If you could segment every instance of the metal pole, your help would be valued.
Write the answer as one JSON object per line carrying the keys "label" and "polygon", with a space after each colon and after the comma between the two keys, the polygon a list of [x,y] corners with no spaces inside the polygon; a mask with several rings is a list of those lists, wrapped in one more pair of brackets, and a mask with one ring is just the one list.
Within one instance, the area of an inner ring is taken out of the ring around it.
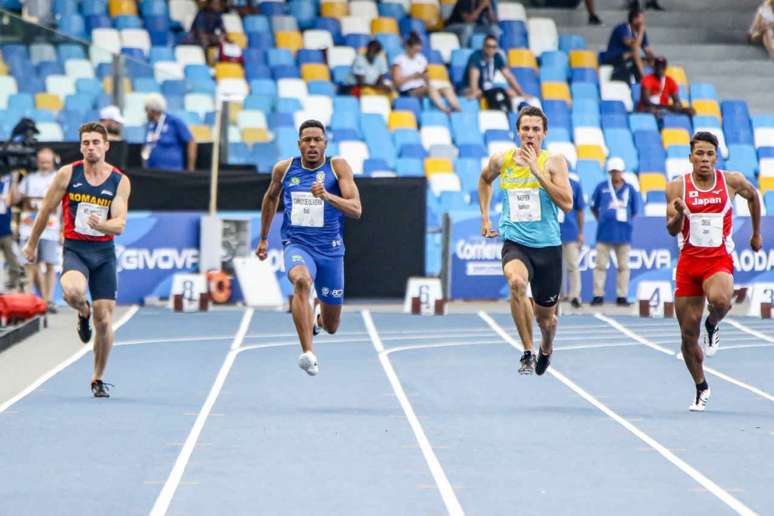
{"label": "metal pole", "polygon": [[216,107],[215,126],[213,133],[214,137],[212,152],[211,168],[209,215],[213,216],[217,213],[218,176],[219,170],[220,144],[220,135],[222,122],[223,108],[223,102],[218,98]]}

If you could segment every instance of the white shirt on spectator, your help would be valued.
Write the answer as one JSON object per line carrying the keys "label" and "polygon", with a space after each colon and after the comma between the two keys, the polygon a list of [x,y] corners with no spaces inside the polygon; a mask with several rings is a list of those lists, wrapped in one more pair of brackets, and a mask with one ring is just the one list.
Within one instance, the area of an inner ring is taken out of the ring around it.
{"label": "white shirt on spectator", "polygon": [[[365,55],[358,55],[354,61],[351,70],[353,76],[363,76],[364,85],[369,86],[375,85],[381,76],[385,75],[388,71],[387,64],[384,55],[377,55],[375,58],[373,63],[369,63]],[[352,84],[356,84],[356,80],[352,76]]]}
{"label": "white shirt on spectator", "polygon": [[[399,73],[401,77],[406,77],[418,72],[425,72],[428,64],[426,58],[422,53],[418,53],[412,60],[407,54],[401,54],[394,60],[393,65],[399,66]],[[402,93],[416,88],[426,86],[426,81],[421,78],[409,80],[403,83],[399,88]]]}
{"label": "white shirt on spectator", "polygon": [[[19,185],[19,191],[28,199],[33,211],[37,212],[50,186],[54,180],[56,175],[56,171],[52,171],[46,174],[39,172],[28,173],[22,180]],[[50,215],[49,221],[40,238],[43,240],[59,241],[59,209]],[[23,239],[28,239],[31,233],[33,219],[29,219],[23,215],[27,212],[23,212],[19,225],[20,237]]]}

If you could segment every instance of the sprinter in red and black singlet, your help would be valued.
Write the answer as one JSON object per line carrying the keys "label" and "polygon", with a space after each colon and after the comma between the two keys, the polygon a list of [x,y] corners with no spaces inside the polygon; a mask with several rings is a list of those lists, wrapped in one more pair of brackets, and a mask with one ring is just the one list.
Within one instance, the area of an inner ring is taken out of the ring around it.
{"label": "sprinter in red and black singlet", "polygon": [[[84,159],[60,169],[46,194],[32,230],[30,238],[23,252],[30,262],[36,262],[38,242],[48,216],[62,201],[64,222],[63,270],[60,280],[66,302],[78,311],[77,332],[84,344],[91,340],[92,332],[90,320],[93,310],[95,331],[94,346],[95,366],[90,387],[95,397],[109,397],[107,385],[102,379],[112,345],[112,318],[117,292],[117,274],[114,237],[122,233],[125,227],[130,191],[130,180],[116,168],[104,161],[105,154],[109,147],[106,129],[100,123],[87,123],[80,127],[81,151]],[[91,298],[91,304],[86,294],[87,287]]]}
{"label": "sprinter in red and black singlet", "polygon": [[[696,385],[696,394],[689,408],[692,411],[703,411],[711,394],[703,372],[703,355],[713,356],[719,345],[718,325],[730,308],[734,289],[733,270],[732,210],[734,197],[738,194],[747,200],[752,220],[753,233],[750,244],[755,252],[763,246],[760,231],[760,202],[757,191],[741,173],[716,170],[718,142],[713,133],[697,132],[692,139],[690,159],[694,171],[671,181],[667,187],[667,228],[670,234],[677,237],[680,251],[675,277],[675,308],[682,335],[682,354]],[[699,345],[699,336],[706,298],[709,314],[705,320],[704,353]]]}

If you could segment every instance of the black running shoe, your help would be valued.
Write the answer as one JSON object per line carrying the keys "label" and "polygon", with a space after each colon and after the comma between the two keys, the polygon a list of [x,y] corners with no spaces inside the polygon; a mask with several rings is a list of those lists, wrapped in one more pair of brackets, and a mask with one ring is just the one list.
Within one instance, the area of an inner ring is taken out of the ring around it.
{"label": "black running shoe", "polygon": [[535,372],[538,376],[544,374],[550,364],[550,360],[551,354],[546,355],[545,356],[541,350],[538,354],[538,357],[535,368]]}
{"label": "black running shoe", "polygon": [[534,373],[535,367],[535,358],[533,352],[529,350],[524,351],[520,359],[520,365],[518,372],[523,375],[530,375]]}
{"label": "black running shoe", "polygon": [[109,398],[110,396],[108,392],[110,387],[114,387],[112,384],[106,383],[101,380],[97,380],[91,383],[91,390],[95,398]]}
{"label": "black running shoe", "polygon": [[77,332],[81,341],[84,343],[88,343],[92,336],[92,329],[90,323],[91,307],[89,304],[89,317],[82,317],[78,312],[77,327]]}

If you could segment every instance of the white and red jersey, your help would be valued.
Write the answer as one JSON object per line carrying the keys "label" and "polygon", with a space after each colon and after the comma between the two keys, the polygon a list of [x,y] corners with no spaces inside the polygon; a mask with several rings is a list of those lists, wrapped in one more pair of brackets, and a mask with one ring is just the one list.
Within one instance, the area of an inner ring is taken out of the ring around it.
{"label": "white and red jersey", "polygon": [[714,258],[730,256],[734,249],[734,244],[732,236],[732,200],[729,194],[724,173],[716,168],[714,184],[710,188],[703,190],[697,187],[692,180],[692,173],[684,174],[683,179],[683,199],[687,207],[688,212],[685,216],[682,229],[678,236],[678,244],[681,254],[699,258]]}

